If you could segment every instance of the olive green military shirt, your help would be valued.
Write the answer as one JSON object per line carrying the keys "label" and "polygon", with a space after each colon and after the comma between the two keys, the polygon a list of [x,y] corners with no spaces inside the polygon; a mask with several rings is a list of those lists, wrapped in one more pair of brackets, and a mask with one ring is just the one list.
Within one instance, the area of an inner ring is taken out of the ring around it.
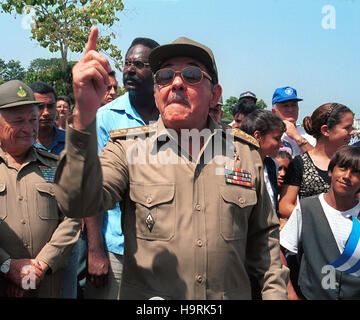
{"label": "olive green military shirt", "polygon": [[80,232],[80,220],[67,218],[58,210],[53,180],[58,157],[45,151],[32,147],[29,151],[28,159],[19,169],[8,159],[0,147],[0,264],[10,257],[14,259],[36,258],[48,264],[53,274],[64,267]]}
{"label": "olive green military shirt", "polygon": [[[263,299],[287,299],[286,284],[289,270],[281,265],[278,228],[279,222],[265,188],[262,163],[253,138],[236,129],[230,137],[209,117],[207,133],[198,159],[192,159],[179,145],[173,133],[166,129],[161,119],[155,125],[111,132],[109,141],[98,158],[97,150],[95,122],[84,131],[79,131],[69,128],[65,150],[61,156],[55,179],[56,185],[56,197],[63,212],[70,216],[82,217],[114,207],[116,202],[123,201],[123,229],[125,240],[123,275],[120,295],[121,299],[147,299],[156,296],[166,299],[251,299],[249,273],[259,281]],[[236,180],[243,177],[244,181]]]}

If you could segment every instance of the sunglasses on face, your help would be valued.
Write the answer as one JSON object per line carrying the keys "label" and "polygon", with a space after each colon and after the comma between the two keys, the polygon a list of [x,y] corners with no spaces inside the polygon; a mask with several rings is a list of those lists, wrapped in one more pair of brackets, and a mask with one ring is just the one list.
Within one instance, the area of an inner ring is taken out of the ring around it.
{"label": "sunglasses on face", "polygon": [[107,91],[111,91],[111,89],[114,89],[116,92],[118,87],[117,85],[111,86],[112,85],[108,86],[107,87]]}
{"label": "sunglasses on face", "polygon": [[144,68],[145,67],[149,67],[150,65],[150,64],[145,62],[139,61],[138,60],[134,61],[125,60],[125,64],[124,64],[127,68],[133,65],[135,68],[140,69]]}
{"label": "sunglasses on face", "polygon": [[211,81],[212,79],[210,75],[203,71],[198,67],[187,67],[180,71],[176,71],[170,68],[166,68],[158,70],[155,74],[154,79],[156,84],[159,85],[166,85],[171,84],[177,74],[180,74],[183,81],[189,84],[196,84],[201,82],[204,77],[210,80]]}

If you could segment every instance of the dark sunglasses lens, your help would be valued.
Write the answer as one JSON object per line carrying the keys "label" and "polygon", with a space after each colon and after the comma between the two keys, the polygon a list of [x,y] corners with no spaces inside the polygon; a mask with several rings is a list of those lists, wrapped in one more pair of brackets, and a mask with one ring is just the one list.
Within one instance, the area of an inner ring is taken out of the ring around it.
{"label": "dark sunglasses lens", "polygon": [[199,68],[189,67],[190,68],[186,68],[182,71],[182,75],[185,81],[192,84],[200,82],[202,78],[202,73],[200,69]]}
{"label": "dark sunglasses lens", "polygon": [[157,84],[162,85],[167,84],[171,82],[174,76],[174,71],[170,69],[162,69],[157,72],[155,76],[155,80]]}

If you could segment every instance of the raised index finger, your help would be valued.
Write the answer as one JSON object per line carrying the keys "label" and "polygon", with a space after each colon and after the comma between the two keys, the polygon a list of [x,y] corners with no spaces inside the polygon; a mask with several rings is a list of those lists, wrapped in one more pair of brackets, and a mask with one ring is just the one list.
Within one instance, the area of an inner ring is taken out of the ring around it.
{"label": "raised index finger", "polygon": [[86,55],[89,51],[94,50],[96,50],[96,46],[98,35],[98,28],[96,27],[94,27],[91,31],[88,38],[88,41],[86,45],[84,55]]}

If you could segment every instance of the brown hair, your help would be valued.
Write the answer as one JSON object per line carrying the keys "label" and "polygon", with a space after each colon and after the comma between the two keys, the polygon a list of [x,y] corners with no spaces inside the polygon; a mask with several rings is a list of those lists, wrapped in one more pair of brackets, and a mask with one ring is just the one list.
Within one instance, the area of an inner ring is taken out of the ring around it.
{"label": "brown hair", "polygon": [[348,145],[346,145],[339,148],[334,155],[331,160],[328,167],[328,171],[331,173],[336,165],[339,167],[344,168],[349,168],[354,171],[360,173],[360,147],[356,146]]}
{"label": "brown hair", "polygon": [[303,119],[303,123],[305,131],[317,139],[322,136],[321,129],[322,125],[327,125],[329,129],[331,129],[341,122],[344,114],[349,112],[352,113],[352,111],[346,106],[342,104],[334,103],[326,103],[317,108],[312,114],[311,117],[307,116]]}

